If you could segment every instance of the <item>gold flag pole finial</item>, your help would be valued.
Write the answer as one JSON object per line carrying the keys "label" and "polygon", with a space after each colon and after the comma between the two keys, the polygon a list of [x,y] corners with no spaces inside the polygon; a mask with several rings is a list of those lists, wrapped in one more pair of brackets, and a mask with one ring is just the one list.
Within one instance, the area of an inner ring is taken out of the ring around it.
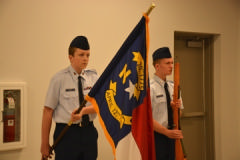
{"label": "gold flag pole finial", "polygon": [[155,3],[154,5],[153,1],[147,12],[146,13],[147,16],[149,16],[149,15],[154,8],[155,8]]}

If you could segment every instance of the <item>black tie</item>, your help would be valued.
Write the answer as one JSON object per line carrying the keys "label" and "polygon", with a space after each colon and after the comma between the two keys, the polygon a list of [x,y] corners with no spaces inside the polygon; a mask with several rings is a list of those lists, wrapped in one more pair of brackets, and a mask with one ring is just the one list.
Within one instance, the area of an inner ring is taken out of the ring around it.
{"label": "black tie", "polygon": [[[81,76],[79,76],[78,79],[78,84],[79,98],[79,104],[80,104],[84,101],[84,97],[82,87]],[[82,118],[81,126],[87,126],[89,123],[89,116],[87,115],[83,115]]]}
{"label": "black tie", "polygon": [[168,85],[165,81],[164,87],[166,95],[167,102],[168,116],[168,128],[171,129],[173,128],[173,115],[172,108],[170,102],[171,102],[170,95],[168,89]]}

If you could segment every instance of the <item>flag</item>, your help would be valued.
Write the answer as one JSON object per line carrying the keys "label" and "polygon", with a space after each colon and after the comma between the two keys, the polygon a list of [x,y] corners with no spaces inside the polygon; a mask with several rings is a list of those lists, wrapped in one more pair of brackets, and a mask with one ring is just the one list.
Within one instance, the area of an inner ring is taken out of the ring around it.
{"label": "flag", "polygon": [[[92,103],[99,117],[100,123],[108,140],[112,147],[114,156],[116,160],[127,159],[132,159],[129,157],[141,157],[137,159],[148,160],[155,160],[155,151],[153,130],[153,126],[150,94],[148,72],[148,57],[149,39],[148,24],[149,18],[145,13],[139,22],[127,38],[114,57],[91,90],[85,98]],[[121,145],[121,153],[117,154],[126,157],[124,158],[119,158],[115,155]]]}

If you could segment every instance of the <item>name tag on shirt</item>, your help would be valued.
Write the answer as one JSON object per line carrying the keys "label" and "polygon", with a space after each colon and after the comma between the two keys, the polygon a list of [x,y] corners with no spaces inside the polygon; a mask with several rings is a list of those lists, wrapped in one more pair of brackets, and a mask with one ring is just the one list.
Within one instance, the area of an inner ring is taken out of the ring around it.
{"label": "name tag on shirt", "polygon": [[64,91],[68,92],[75,91],[75,88],[70,88],[72,89],[67,89]]}
{"label": "name tag on shirt", "polygon": [[156,98],[164,97],[163,96],[163,94],[159,95],[157,95]]}
{"label": "name tag on shirt", "polygon": [[84,90],[89,90],[93,87],[89,86],[83,89]]}

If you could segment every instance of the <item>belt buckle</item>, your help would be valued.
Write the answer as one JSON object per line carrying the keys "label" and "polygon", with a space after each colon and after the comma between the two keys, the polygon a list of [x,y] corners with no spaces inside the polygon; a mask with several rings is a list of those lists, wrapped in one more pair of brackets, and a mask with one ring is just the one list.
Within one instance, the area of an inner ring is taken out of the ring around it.
{"label": "belt buckle", "polygon": [[81,127],[85,127],[89,125],[89,121],[88,123],[81,121],[83,122],[80,122],[79,126]]}
{"label": "belt buckle", "polygon": [[84,121],[80,122],[79,126],[82,127],[86,127],[90,125],[92,123],[89,121]]}

